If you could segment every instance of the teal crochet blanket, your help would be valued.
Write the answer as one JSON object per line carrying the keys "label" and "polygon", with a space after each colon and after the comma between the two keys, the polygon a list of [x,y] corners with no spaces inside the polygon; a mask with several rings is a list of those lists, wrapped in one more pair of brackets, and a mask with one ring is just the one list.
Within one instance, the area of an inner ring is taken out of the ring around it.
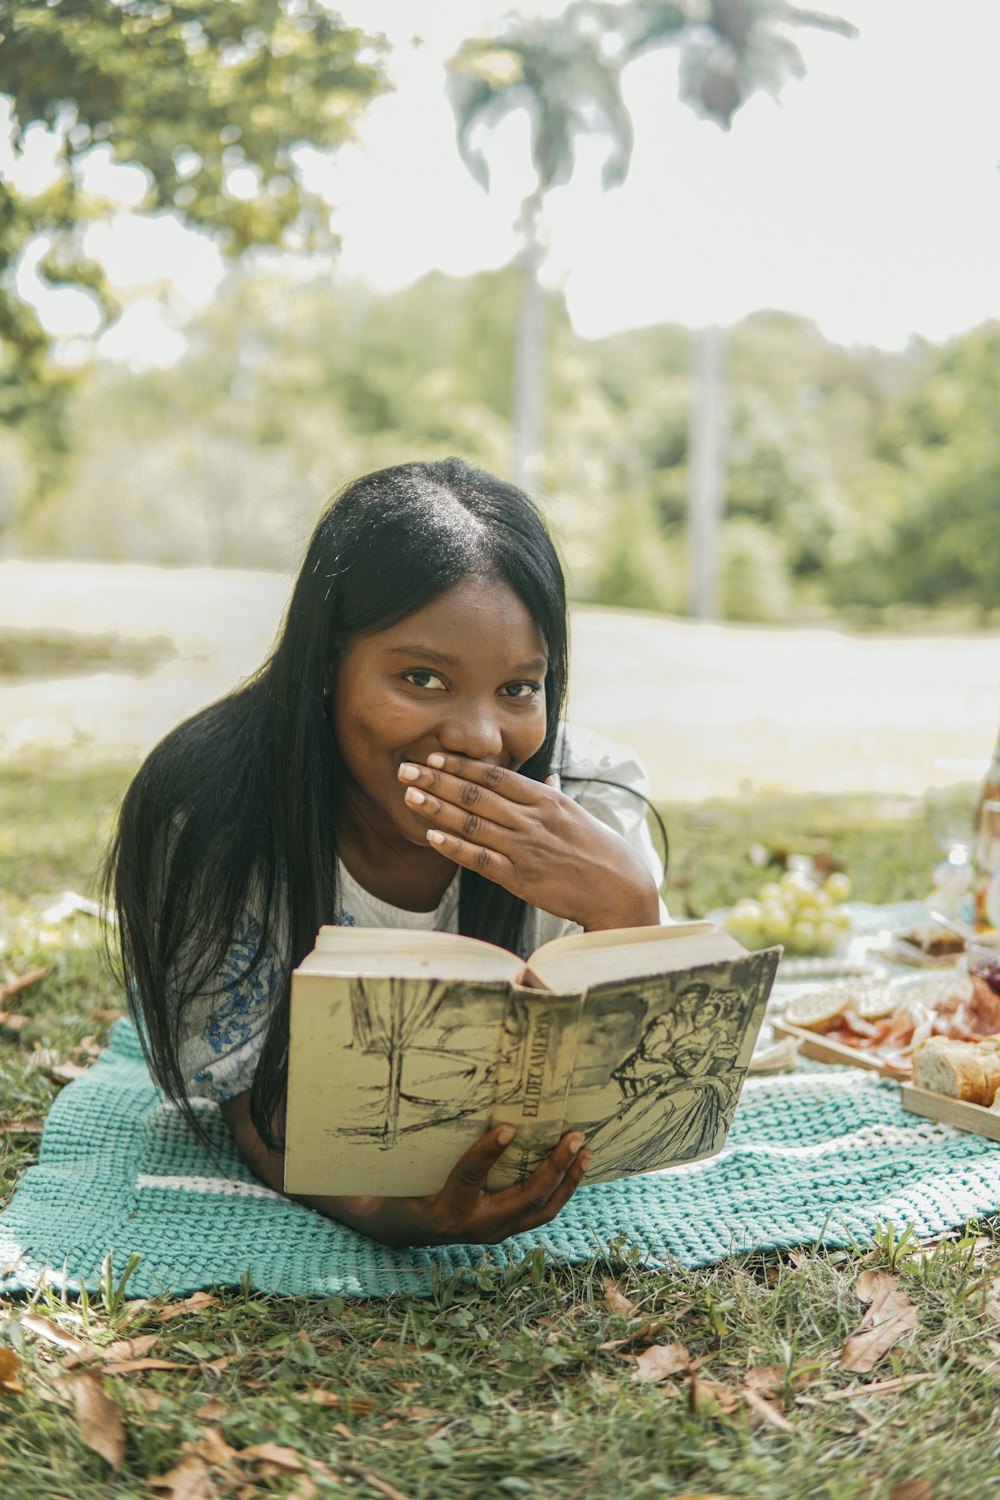
{"label": "teal crochet blanket", "polygon": [[25,1291],[44,1278],[68,1289],[95,1289],[107,1254],[119,1274],[132,1252],[142,1259],[127,1288],[130,1296],[176,1294],[248,1280],[260,1292],[383,1298],[397,1292],[427,1293],[436,1277],[473,1266],[486,1255],[518,1258],[539,1245],[555,1263],[582,1263],[627,1241],[650,1267],[674,1261],[692,1269],[751,1249],[865,1242],[886,1220],[928,1236],[1000,1209],[1000,1145],[904,1113],[895,1087],[854,1069],[830,1069],[748,1081],[724,1152],[710,1161],[581,1189],[553,1223],[490,1250],[466,1246],[392,1251],[271,1192],[254,1180],[240,1161],[215,1110],[205,1116],[212,1149],[197,1143],[175,1110],[163,1104],[148,1074],[132,1024],[122,1021],[97,1065],[59,1094],[46,1123],[38,1165],[29,1169],[0,1222],[0,1291]]}

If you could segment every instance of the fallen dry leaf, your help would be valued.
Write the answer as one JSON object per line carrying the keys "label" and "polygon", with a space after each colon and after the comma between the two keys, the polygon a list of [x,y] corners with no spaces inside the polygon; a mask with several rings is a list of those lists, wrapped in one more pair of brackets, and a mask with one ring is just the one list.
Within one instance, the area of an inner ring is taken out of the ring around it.
{"label": "fallen dry leaf", "polygon": [[168,1321],[189,1311],[202,1311],[210,1307],[216,1307],[220,1305],[218,1298],[209,1293],[199,1290],[182,1301],[169,1304],[159,1309],[156,1314],[157,1320],[162,1322]]}
{"label": "fallen dry leaf", "polygon": [[769,1365],[765,1366],[752,1367],[745,1372],[744,1379],[745,1387],[762,1395],[767,1395],[771,1393],[784,1381],[788,1371],[784,1365]]}
{"label": "fallen dry leaf", "polygon": [[147,1355],[160,1336],[159,1334],[147,1334],[131,1339],[119,1340],[106,1347],[101,1353],[106,1362],[111,1363],[140,1358]]}
{"label": "fallen dry leaf", "polygon": [[0,1029],[15,1035],[25,1028],[30,1022],[31,1018],[25,1014],[6,1012],[0,1012]]}
{"label": "fallen dry leaf", "polygon": [[29,1312],[22,1314],[19,1320],[21,1327],[47,1343],[54,1345],[74,1357],[77,1363],[89,1359],[97,1359],[100,1355],[100,1351],[92,1346],[84,1343],[58,1326],[55,1322],[39,1314]]}
{"label": "fallen dry leaf", "polygon": [[312,1500],[319,1492],[318,1487],[308,1474],[303,1474],[298,1477],[292,1489],[288,1492],[289,1500]]}
{"label": "fallen dry leaf", "polygon": [[770,1425],[783,1432],[790,1433],[794,1431],[793,1425],[784,1416],[773,1403],[767,1400],[764,1396],[750,1388],[744,1388],[740,1393],[741,1399],[750,1412],[764,1423]]}
{"label": "fallen dry leaf", "polygon": [[80,1433],[86,1445],[99,1454],[116,1471],[121,1465],[125,1443],[125,1428],[120,1408],[104,1391],[97,1377],[92,1374],[81,1374],[71,1378],[68,1389],[72,1397]]}
{"label": "fallen dry leaf", "polygon": [[[377,1410],[377,1404],[372,1398],[358,1395],[348,1395],[346,1399],[337,1393],[318,1386],[308,1392],[308,1399],[317,1405],[332,1409],[342,1409],[347,1405],[353,1415],[367,1415]],[[407,1384],[419,1384],[415,1382]]]}
{"label": "fallen dry leaf", "polygon": [[216,1492],[212,1484],[207,1466],[198,1457],[188,1456],[177,1466],[163,1475],[150,1476],[149,1483],[153,1489],[166,1491],[170,1500],[211,1500]]}
{"label": "fallen dry leaf", "polygon": [[409,1500],[409,1498],[389,1481],[365,1466],[341,1461],[333,1472],[324,1465],[318,1465],[319,1470],[328,1476],[337,1477],[343,1476],[355,1478],[385,1497],[385,1500]]}
{"label": "fallen dry leaf", "polygon": [[868,1303],[868,1309],[857,1330],[846,1339],[842,1350],[840,1368],[851,1373],[867,1373],[904,1334],[920,1327],[919,1317],[898,1277],[884,1271],[864,1270],[859,1277],[854,1290],[860,1301]]}
{"label": "fallen dry leaf", "polygon": [[91,1010],[90,1015],[93,1020],[104,1023],[110,1023],[123,1017],[125,1013],[122,1009],[106,1008],[96,1008]]}
{"label": "fallen dry leaf", "polygon": [[223,1414],[225,1409],[222,1403],[213,1398],[200,1407],[195,1415],[200,1421],[214,1421],[219,1419]]}
{"label": "fallen dry leaf", "polygon": [[636,1369],[632,1376],[633,1381],[641,1383],[654,1383],[691,1370],[692,1362],[689,1352],[680,1344],[673,1343],[664,1345],[655,1344],[635,1355]]}
{"label": "fallen dry leaf", "polygon": [[219,1431],[213,1428],[206,1428],[202,1432],[195,1445],[197,1455],[203,1458],[215,1468],[227,1468],[239,1455],[238,1451],[231,1447]]}
{"label": "fallen dry leaf", "polygon": [[637,1305],[624,1295],[610,1279],[606,1279],[603,1284],[603,1300],[610,1310],[619,1316],[631,1317],[637,1314]]}
{"label": "fallen dry leaf", "polygon": [[933,1492],[933,1487],[930,1481],[925,1479],[917,1479],[903,1482],[894,1486],[889,1495],[889,1500],[932,1500]]}
{"label": "fallen dry leaf", "polygon": [[279,1468],[295,1472],[303,1470],[305,1466],[300,1455],[290,1448],[271,1442],[263,1442],[238,1450],[236,1457],[243,1461],[263,1462],[275,1465]]}
{"label": "fallen dry leaf", "polygon": [[696,1375],[692,1375],[689,1390],[689,1399],[692,1410],[697,1413],[708,1413],[719,1410],[726,1414],[731,1414],[741,1403],[738,1395],[719,1383]]}
{"label": "fallen dry leaf", "polygon": [[151,1357],[109,1363],[105,1366],[104,1373],[113,1376],[153,1370],[167,1370],[194,1371],[205,1367],[193,1362],[186,1363]]}
{"label": "fallen dry leaf", "polygon": [[47,1075],[55,1083],[65,1085],[74,1081],[88,1071],[88,1067],[77,1064],[70,1061],[59,1061],[46,1068]]}
{"label": "fallen dry leaf", "polygon": [[898,1393],[913,1386],[924,1383],[934,1378],[931,1373],[915,1373],[825,1393],[821,1399],[825,1402],[834,1402],[872,1396],[886,1396]]}
{"label": "fallen dry leaf", "polygon": [[42,1135],[44,1119],[40,1118],[33,1118],[5,1122],[2,1127],[4,1132],[11,1135]]}
{"label": "fallen dry leaf", "polygon": [[669,1320],[661,1317],[647,1319],[640,1319],[634,1329],[622,1337],[600,1343],[597,1347],[599,1351],[614,1351],[643,1340],[651,1338],[658,1334],[669,1326]]}
{"label": "fallen dry leaf", "polygon": [[0,1347],[0,1391],[5,1391],[11,1393],[20,1393],[23,1389],[17,1377],[21,1361],[16,1351],[7,1347]]}
{"label": "fallen dry leaf", "polygon": [[48,977],[51,972],[50,968],[38,968],[0,985],[0,1005],[5,1004],[9,999]]}

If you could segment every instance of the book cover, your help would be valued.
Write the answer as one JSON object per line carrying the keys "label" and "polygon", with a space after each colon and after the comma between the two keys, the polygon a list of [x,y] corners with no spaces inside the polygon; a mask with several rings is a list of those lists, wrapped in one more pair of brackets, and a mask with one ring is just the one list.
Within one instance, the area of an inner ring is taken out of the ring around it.
{"label": "book cover", "polygon": [[517,1127],[517,1136],[490,1176],[490,1188],[523,1181],[566,1131],[581,1128],[594,1155],[586,1180],[592,1182],[666,1167],[712,1155],[722,1147],[733,1116],[777,967],[778,949],[749,954],[742,951],[684,969],[605,980],[566,995],[507,980],[297,972],[294,979],[286,1136],[286,1192],[412,1196],[437,1191],[459,1156],[491,1125],[507,1121]]}

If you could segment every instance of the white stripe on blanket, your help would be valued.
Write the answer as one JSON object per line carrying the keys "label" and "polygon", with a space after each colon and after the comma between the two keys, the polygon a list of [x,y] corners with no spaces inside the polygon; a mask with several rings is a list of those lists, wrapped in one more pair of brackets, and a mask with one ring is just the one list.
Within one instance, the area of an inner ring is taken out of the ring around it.
{"label": "white stripe on blanket", "polygon": [[928,1145],[957,1135],[955,1128],[937,1123],[928,1122],[909,1127],[886,1126],[866,1127],[809,1145],[787,1145],[765,1142],[725,1147],[717,1155],[694,1162],[662,1169],[663,1174],[675,1175],[707,1171],[733,1157],[768,1157],[794,1159],[806,1159],[838,1154],[854,1147],[869,1151],[873,1147],[911,1147],[917,1138]]}
{"label": "white stripe on blanket", "polygon": [[[909,1127],[863,1127],[855,1131],[809,1145],[786,1145],[761,1142],[750,1145],[726,1146],[717,1155],[662,1170],[671,1175],[709,1171],[733,1157],[765,1157],[804,1160],[838,1154],[848,1150],[868,1151],[873,1148],[912,1147],[917,1139],[929,1145],[956,1134],[954,1127],[931,1122],[925,1122]],[[280,1194],[259,1184],[217,1177],[160,1176],[143,1174],[137,1178],[136,1187],[246,1197],[282,1198]]]}
{"label": "white stripe on blanket", "polygon": [[257,1197],[281,1199],[283,1195],[260,1184],[218,1177],[207,1177],[140,1174],[136,1180],[136,1188],[141,1189],[179,1190],[205,1194],[218,1194],[240,1197]]}

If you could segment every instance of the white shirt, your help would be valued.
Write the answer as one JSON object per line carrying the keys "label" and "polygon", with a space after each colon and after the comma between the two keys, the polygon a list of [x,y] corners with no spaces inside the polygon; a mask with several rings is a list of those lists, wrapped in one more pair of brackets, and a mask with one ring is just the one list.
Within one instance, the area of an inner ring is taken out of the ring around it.
{"label": "white shirt", "polygon": [[[250,1088],[273,1002],[286,974],[274,952],[267,950],[251,974],[245,973],[256,951],[261,929],[249,918],[246,933],[232,946],[221,974],[227,998],[214,997],[203,1007],[194,1002],[185,1013],[180,1049],[181,1066],[189,1094],[223,1101]],[[647,822],[648,779],[635,752],[591,732],[563,724],[560,729],[552,764],[561,777],[562,791],[602,823],[623,837],[648,865],[659,887],[663,877],[663,865],[653,846]],[[459,868],[454,877],[434,910],[417,912],[391,906],[365,890],[338,860],[339,905],[334,925],[458,932]],[[581,930],[577,924],[537,908],[529,908],[524,929],[524,958],[547,941]],[[661,900],[661,922],[668,918]]]}

